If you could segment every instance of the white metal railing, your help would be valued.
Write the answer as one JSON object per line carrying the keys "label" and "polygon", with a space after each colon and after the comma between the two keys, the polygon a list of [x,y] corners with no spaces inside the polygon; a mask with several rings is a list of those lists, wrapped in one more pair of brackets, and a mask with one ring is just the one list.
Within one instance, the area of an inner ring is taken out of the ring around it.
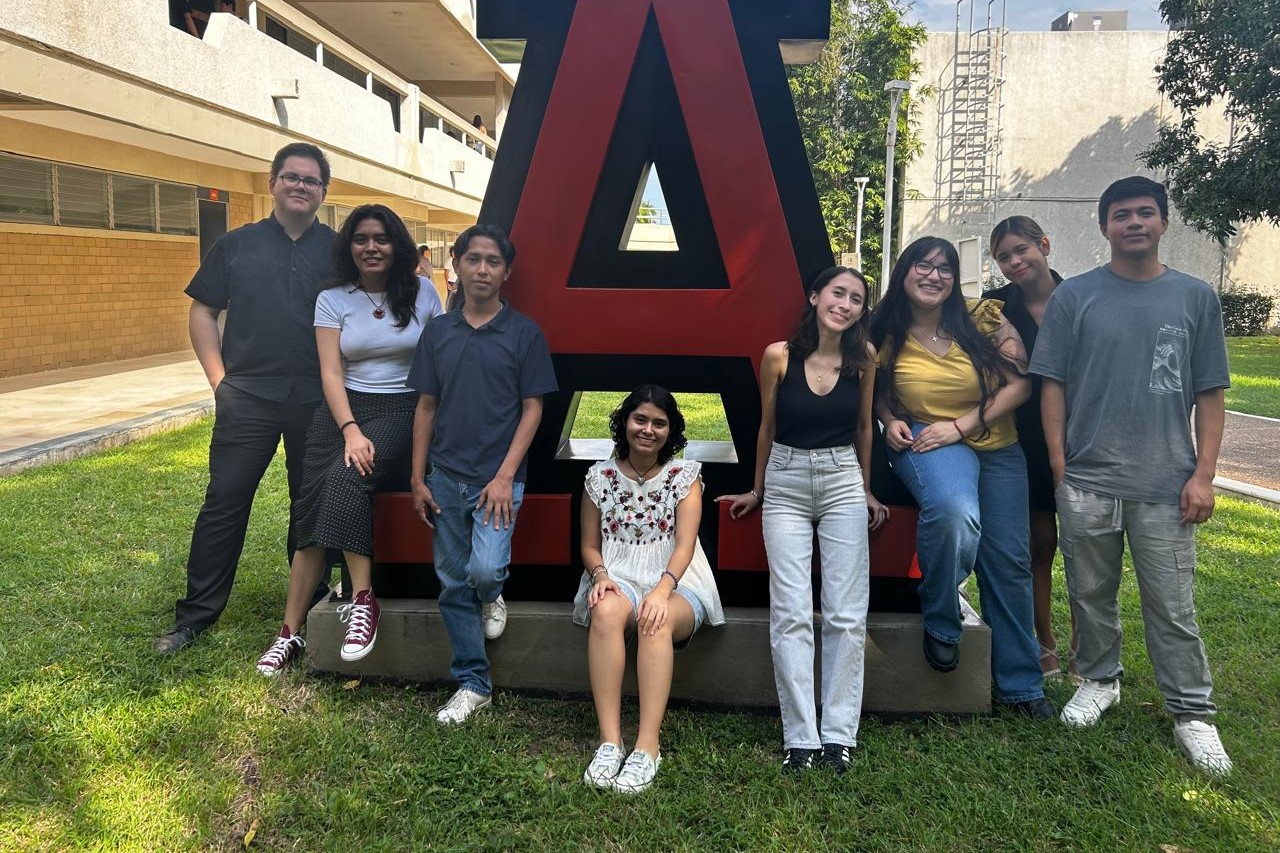
{"label": "white metal railing", "polygon": [[282,0],[249,0],[247,18],[249,27],[263,32],[267,15],[315,45],[313,60],[331,73],[350,79],[325,66],[325,53],[332,53],[364,74],[364,88],[373,94],[377,83],[381,83],[398,96],[400,105],[416,96],[417,122],[405,122],[402,117],[396,117],[401,134],[408,133],[413,126],[418,125],[418,142],[423,141],[423,134],[430,129],[442,132],[491,160],[495,154],[497,141],[487,134],[480,134],[472,124],[440,102],[421,92],[419,88],[358,48],[298,12]]}

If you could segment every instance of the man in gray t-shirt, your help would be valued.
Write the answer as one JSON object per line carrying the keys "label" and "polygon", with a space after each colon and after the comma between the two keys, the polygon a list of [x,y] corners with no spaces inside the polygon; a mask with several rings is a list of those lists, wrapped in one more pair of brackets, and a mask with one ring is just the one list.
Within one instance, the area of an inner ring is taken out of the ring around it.
{"label": "man in gray t-shirt", "polygon": [[[1212,683],[1194,608],[1195,525],[1208,520],[1214,508],[1213,479],[1224,426],[1224,394],[1229,378],[1219,300],[1207,283],[1163,266],[1158,257],[1159,240],[1169,225],[1164,186],[1137,176],[1111,184],[1099,202],[1099,224],[1112,249],[1109,264],[1066,281],[1056,289],[1045,310],[1029,371],[1043,376],[1042,417],[1055,484],[1068,589],[1079,640],[1075,663],[1084,681],[1061,714],[1063,722],[1074,727],[1092,726],[1119,697],[1121,631],[1117,596],[1126,534],[1140,591],[1148,651],[1168,711],[1175,716],[1174,740],[1201,771],[1227,774],[1232,765],[1208,716],[1213,715]],[[1189,425],[1194,412],[1195,442]]]}

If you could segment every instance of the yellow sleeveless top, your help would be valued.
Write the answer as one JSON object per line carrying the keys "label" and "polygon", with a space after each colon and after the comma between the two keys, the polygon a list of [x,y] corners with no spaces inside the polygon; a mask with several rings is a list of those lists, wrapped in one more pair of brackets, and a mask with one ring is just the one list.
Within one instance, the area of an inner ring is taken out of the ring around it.
{"label": "yellow sleeveless top", "polygon": [[[967,354],[953,340],[944,356],[935,356],[909,334],[897,357],[894,372],[894,383],[898,400],[916,423],[931,423],[954,420],[977,406],[981,396],[977,373]],[[976,451],[997,450],[1016,443],[1017,435],[1014,414],[1010,413],[988,423],[988,434],[965,438],[965,442]],[[979,331],[992,337],[1002,323],[1002,302],[998,300],[966,300],[972,317]],[[889,340],[885,341],[878,353],[879,365],[886,366],[889,355]]]}

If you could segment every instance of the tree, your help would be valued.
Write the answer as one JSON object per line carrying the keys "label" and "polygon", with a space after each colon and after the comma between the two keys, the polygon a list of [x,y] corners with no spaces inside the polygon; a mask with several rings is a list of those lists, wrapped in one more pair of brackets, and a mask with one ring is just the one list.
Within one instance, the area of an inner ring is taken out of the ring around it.
{"label": "tree", "polygon": [[[1225,243],[1242,221],[1264,219],[1280,224],[1280,70],[1280,0],[1161,0],[1160,12],[1177,30],[1170,41],[1165,59],[1156,67],[1160,88],[1180,115],[1177,121],[1160,129],[1155,142],[1142,153],[1143,160],[1151,168],[1168,172],[1171,197],[1187,223]],[[1207,139],[1200,126],[1208,111],[1221,106],[1231,129],[1229,139]]]}
{"label": "tree", "polygon": [[[909,79],[919,69],[913,52],[925,39],[925,26],[905,24],[904,14],[909,5],[905,0],[835,0],[832,9],[830,39],[816,64],[788,68],[788,76],[817,191],[834,253],[854,251],[857,190],[854,177],[870,176],[864,200],[863,263],[867,270],[879,270],[882,232],[885,142],[890,100],[883,85],[893,79]],[[920,144],[911,127],[911,107],[909,94],[899,113],[898,162],[902,163],[920,151]]]}

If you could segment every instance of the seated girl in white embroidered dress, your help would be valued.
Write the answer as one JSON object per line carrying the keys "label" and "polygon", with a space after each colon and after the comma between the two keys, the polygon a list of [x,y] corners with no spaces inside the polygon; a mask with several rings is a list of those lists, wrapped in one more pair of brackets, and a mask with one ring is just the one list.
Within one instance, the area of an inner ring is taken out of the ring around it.
{"label": "seated girl in white embroidered dress", "polygon": [[[588,785],[636,794],[650,786],[660,765],[659,732],[669,696],[675,648],[684,648],[702,624],[723,625],[724,617],[714,577],[697,537],[701,514],[700,462],[675,458],[685,445],[685,421],[669,391],[654,385],[641,385],[629,394],[609,418],[616,456],[595,464],[587,474],[581,512],[581,554],[586,570],[574,603],[573,622],[589,627],[588,664],[601,742],[583,778]],[[638,634],[637,665],[640,717],[634,751],[627,757],[621,735],[621,695],[628,633]]]}

